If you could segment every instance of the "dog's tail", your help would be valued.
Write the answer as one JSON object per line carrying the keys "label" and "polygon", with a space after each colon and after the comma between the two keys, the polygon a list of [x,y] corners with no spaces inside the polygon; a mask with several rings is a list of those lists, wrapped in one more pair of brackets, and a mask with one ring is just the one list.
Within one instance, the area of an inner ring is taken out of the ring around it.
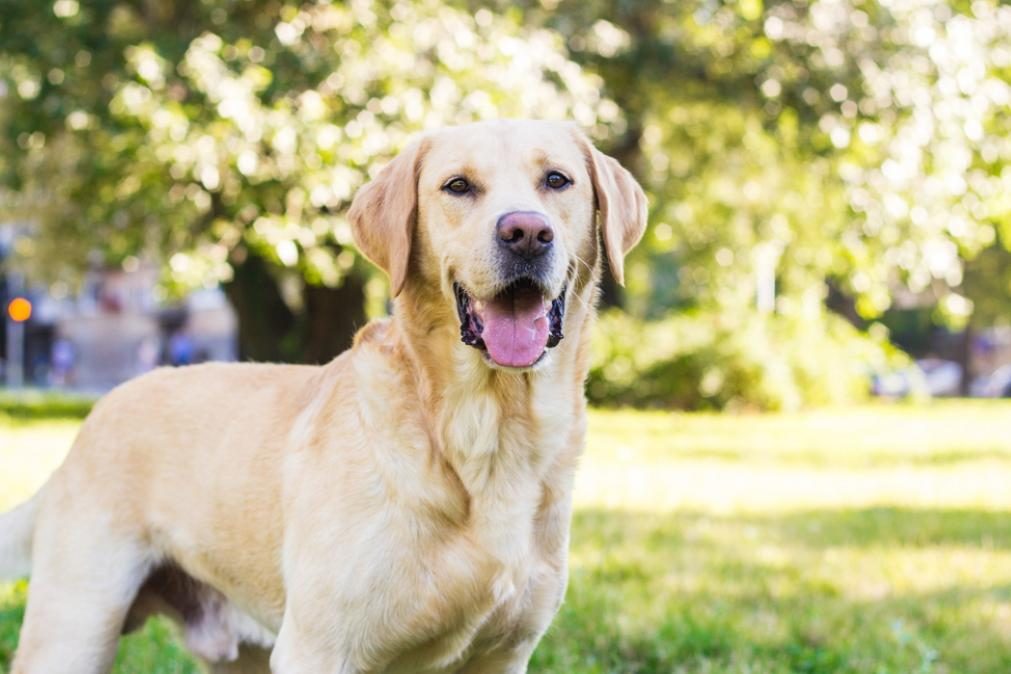
{"label": "dog's tail", "polygon": [[36,518],[38,513],[41,491],[29,500],[9,511],[0,515],[0,579],[13,579],[28,575],[31,569],[31,550]]}

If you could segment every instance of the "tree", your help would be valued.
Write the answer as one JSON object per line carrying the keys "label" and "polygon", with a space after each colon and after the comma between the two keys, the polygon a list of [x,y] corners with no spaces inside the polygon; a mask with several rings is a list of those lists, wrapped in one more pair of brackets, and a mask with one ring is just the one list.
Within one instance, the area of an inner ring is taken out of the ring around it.
{"label": "tree", "polygon": [[592,130],[619,117],[614,105],[600,107],[599,82],[564,57],[560,39],[549,31],[521,29],[515,20],[486,12],[465,13],[431,2],[286,3],[268,0],[164,1],[109,0],[80,4],[75,0],[58,0],[41,11],[35,0],[8,0],[0,17],[0,72],[6,73],[0,115],[0,175],[7,188],[6,213],[34,222],[36,238],[22,256],[51,278],[72,273],[98,252],[104,265],[142,256],[164,263],[166,285],[176,290],[222,282],[239,316],[242,355],[255,359],[324,362],[349,344],[355,327],[364,321],[366,300],[381,302],[381,285],[355,251],[343,213],[356,189],[414,133],[424,128],[497,116],[570,117]]}
{"label": "tree", "polygon": [[[541,18],[567,35],[573,58],[607,82],[605,93],[623,109],[627,132],[618,145],[651,192],[653,229],[631,279],[640,294],[661,292],[643,310],[676,301],[738,307],[755,300],[756,267],[773,251],[782,309],[820,303],[830,282],[855,298],[860,315],[871,320],[887,308],[896,283],[919,292],[939,280],[946,288],[958,288],[963,263],[994,240],[995,229],[1011,222],[1007,180],[1011,64],[1006,47],[1011,39],[1011,8],[990,0],[966,4],[919,1],[882,5],[855,0],[807,2],[743,0],[735,2],[611,2],[565,3]],[[678,269],[671,288],[664,275],[671,266]]]}

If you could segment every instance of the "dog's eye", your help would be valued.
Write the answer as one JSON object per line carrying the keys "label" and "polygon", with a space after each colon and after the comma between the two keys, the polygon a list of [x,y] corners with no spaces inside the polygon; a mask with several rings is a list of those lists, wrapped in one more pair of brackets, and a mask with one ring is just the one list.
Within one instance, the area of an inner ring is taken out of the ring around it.
{"label": "dog's eye", "polygon": [[471,191],[472,187],[470,183],[465,178],[459,177],[455,177],[445,183],[442,189],[453,194],[462,195]]}
{"label": "dog's eye", "polygon": [[556,171],[550,171],[545,178],[545,184],[550,188],[556,190],[561,190],[571,184],[571,180],[560,172]]}

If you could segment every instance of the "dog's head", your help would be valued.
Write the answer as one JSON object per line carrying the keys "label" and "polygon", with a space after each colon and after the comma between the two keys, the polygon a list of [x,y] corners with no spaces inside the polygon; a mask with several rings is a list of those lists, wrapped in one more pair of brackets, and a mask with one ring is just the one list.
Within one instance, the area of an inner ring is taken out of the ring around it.
{"label": "dog's head", "polygon": [[491,365],[506,368],[530,368],[564,337],[566,303],[575,288],[583,289],[594,277],[602,244],[612,273],[622,283],[624,255],[640,240],[646,223],[646,198],[633,177],[613,159],[597,151],[574,125],[539,121],[499,121],[448,128],[419,137],[357,193],[349,213],[356,242],[363,253],[390,275],[394,297],[413,284],[438,296],[458,322],[462,342],[477,349]]}

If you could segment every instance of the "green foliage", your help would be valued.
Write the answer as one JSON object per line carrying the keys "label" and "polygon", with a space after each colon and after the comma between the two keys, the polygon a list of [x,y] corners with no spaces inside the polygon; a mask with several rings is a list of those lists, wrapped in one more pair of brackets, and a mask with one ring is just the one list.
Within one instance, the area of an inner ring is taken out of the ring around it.
{"label": "green foliage", "polygon": [[[630,321],[623,338],[645,352],[623,360],[640,366],[600,364],[594,371],[592,396],[597,400],[719,406],[740,398],[763,407],[839,399],[845,391],[862,392],[854,373],[834,364],[833,356],[882,361],[857,345],[879,343],[838,325],[797,327],[814,302],[820,305],[829,285],[852,301],[855,322],[877,319],[902,287],[938,304],[937,318],[953,328],[966,323],[974,306],[979,306],[978,326],[1000,321],[1011,292],[1004,280],[1006,263],[994,243],[997,233],[1011,227],[1008,181],[1011,65],[1005,46],[1011,38],[1011,8],[996,2],[879,4],[858,2],[691,2],[581,3],[526,3],[528,25],[550,25],[566,36],[572,58],[605,80],[605,93],[621,107],[627,124],[617,127],[609,149],[636,172],[651,196],[651,228],[627,267],[628,307],[639,317],[662,320],[685,347],[655,360],[658,326],[644,340]],[[775,282],[777,315],[762,329],[737,317],[753,314],[757,292]],[[782,355],[797,343],[823,359]],[[725,394],[699,395],[706,374]],[[632,372],[650,377],[642,387],[634,383]],[[628,378],[604,382],[604,372]],[[601,359],[621,350],[600,349]]]}
{"label": "green foliage", "polygon": [[143,261],[160,265],[167,294],[222,283],[238,315],[240,355],[257,360],[324,363],[351,344],[352,332],[385,300],[381,276],[357,254],[344,213],[355,191],[415,133],[427,128],[500,116],[574,119],[599,136],[621,113],[600,95],[600,81],[566,58],[561,37],[549,30],[521,28],[515,14],[465,13],[435,0],[367,0],[350,5],[312,0],[291,3],[274,0],[161,0],[143,5],[127,0],[37,2],[33,0],[8,0],[0,17],[0,219],[25,223],[30,234],[16,241],[16,260],[37,279],[67,283],[89,266],[137,267]]}
{"label": "green foliage", "polygon": [[710,409],[750,407],[771,410],[786,410],[809,406],[844,403],[867,397],[871,373],[906,363],[905,357],[887,342],[877,329],[878,338],[860,332],[835,315],[789,318],[781,316],[696,310],[645,323],[616,311],[605,314],[598,322],[594,343],[594,362],[587,388],[589,400],[598,404]]}
{"label": "green foliage", "polygon": [[[970,304],[962,314],[963,319],[968,318],[974,327],[997,326],[1011,326],[1011,225],[1007,234],[1001,234],[995,242],[968,263],[963,284],[959,290]],[[971,311],[968,317],[964,314]]]}
{"label": "green foliage", "polygon": [[542,15],[531,2],[531,23],[546,22],[566,35],[573,58],[604,77],[606,94],[622,108],[628,122],[613,151],[636,171],[652,195],[651,232],[630,271],[632,293],[646,294],[669,282],[669,269],[657,263],[663,258],[677,265],[677,292],[688,301],[735,311],[754,296],[761,256],[770,256],[783,295],[798,296],[831,281],[856,298],[857,310],[870,319],[889,307],[893,289],[901,283],[917,293],[935,287],[941,295],[960,285],[964,262],[993,241],[997,229],[1011,227],[1011,202],[1007,201],[1010,119],[1004,113],[1011,98],[1011,62],[1004,46],[1011,40],[1011,7],[989,0],[969,4],[921,1],[886,4],[853,1],[712,3],[694,0],[688,2],[582,3]]}
{"label": "green foliage", "polygon": [[50,278],[88,263],[95,251],[112,264],[140,255],[162,262],[173,285],[184,288],[225,282],[250,249],[292,281],[335,286],[359,267],[343,212],[356,189],[417,130],[490,117],[527,116],[574,118],[588,128],[618,118],[616,107],[600,99],[598,82],[565,57],[559,35],[543,30],[520,30],[514,19],[489,13],[466,14],[434,1],[283,4],[275,1],[160,2],[155,9],[115,0],[95,4],[64,0],[40,12],[34,0],[7,2],[0,23],[0,72],[7,94],[2,100],[0,177],[11,189],[5,212],[32,222],[35,236],[21,244],[20,256]]}

